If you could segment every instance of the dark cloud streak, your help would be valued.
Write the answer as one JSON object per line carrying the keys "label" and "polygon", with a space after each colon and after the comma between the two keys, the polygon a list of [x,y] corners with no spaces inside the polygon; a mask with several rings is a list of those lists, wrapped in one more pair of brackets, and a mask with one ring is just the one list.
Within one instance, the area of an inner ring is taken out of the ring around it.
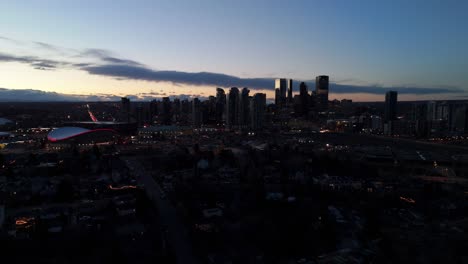
{"label": "dark cloud streak", "polygon": [[88,58],[90,57],[95,58],[107,63],[123,65],[136,66],[142,67],[144,65],[140,63],[132,60],[126,59],[117,58],[109,51],[101,49],[86,49],[77,56],[81,57]]}
{"label": "dark cloud streak", "polygon": [[119,100],[120,96],[102,94],[96,95],[72,95],[64,94],[53,92],[48,92],[39,90],[29,89],[12,89],[0,88],[0,102],[37,102],[76,101],[115,101]]}
{"label": "dark cloud streak", "polygon": [[401,94],[411,94],[415,95],[432,94],[457,93],[462,93],[466,91],[456,88],[435,88],[413,87],[390,87],[370,86],[348,85],[340,84],[336,84],[332,83],[330,86],[330,92],[339,94],[350,93],[362,93],[384,95],[388,90],[396,91]]}
{"label": "dark cloud streak", "polygon": [[[259,89],[272,90],[274,87],[274,78],[241,78],[234,76],[224,74],[205,72],[192,73],[175,71],[157,71],[142,67],[127,65],[99,65],[81,68],[90,74],[112,77],[121,80],[138,80],[160,82],[169,82],[186,84],[191,85],[209,85],[225,87],[230,87],[234,86],[241,87],[248,87],[252,89]],[[381,94],[385,94],[386,91],[393,90],[397,91],[402,94],[433,94],[456,93],[462,93],[466,91],[456,88],[446,88],[402,87],[386,87],[372,86],[350,85],[331,83],[329,92],[339,94],[354,93]],[[306,81],[310,91],[313,90],[315,83],[314,81]],[[298,82],[296,82],[295,90],[298,91]]]}
{"label": "dark cloud streak", "polygon": [[[86,49],[81,51],[74,51],[75,55],[66,59],[54,60],[41,58],[36,56],[20,56],[12,55],[0,52],[0,62],[15,62],[27,64],[35,69],[42,70],[53,70],[61,68],[70,68],[84,71],[90,74],[108,77],[118,80],[137,80],[155,82],[170,82],[177,86],[184,85],[232,87],[248,87],[255,90],[274,90],[274,77],[262,78],[242,78],[226,74],[209,72],[187,72],[164,70],[156,70],[148,68],[143,64],[136,61],[117,57],[113,55],[110,51],[102,49]],[[424,95],[429,94],[458,94],[467,93],[463,89],[451,87],[384,87],[377,85],[360,84],[356,85],[351,85],[343,84],[343,80],[338,83],[330,83],[330,92],[337,94],[357,93],[374,94],[380,95],[389,90],[395,90],[402,94]],[[61,53],[63,49],[51,44],[40,42],[33,42],[36,46]],[[314,90],[314,80],[305,80],[309,87],[309,91]],[[8,41],[16,42],[16,40],[0,36],[0,39]],[[294,90],[298,91],[299,81],[296,80]],[[78,60],[73,62],[73,58]]]}
{"label": "dark cloud streak", "polygon": [[57,47],[53,45],[47,43],[41,42],[34,42],[36,45],[42,48],[54,51],[60,51],[60,48]]}
{"label": "dark cloud streak", "polygon": [[126,79],[135,80],[153,81],[158,82],[169,82],[193,85],[210,85],[227,87],[236,86],[242,87],[246,86],[259,89],[267,89],[273,86],[272,78],[241,78],[224,74],[205,72],[194,73],[174,71],[157,71],[142,67],[137,67],[129,65],[99,65],[97,66],[83,67],[82,69],[90,74],[106,76],[117,78],[122,80]]}
{"label": "dark cloud streak", "polygon": [[58,61],[46,59],[39,58],[34,56],[15,56],[2,53],[0,53],[0,62],[13,62],[24,63],[28,64],[34,68],[37,69],[46,69],[51,70],[55,69],[60,66],[65,66],[70,65],[70,63],[62,61]]}

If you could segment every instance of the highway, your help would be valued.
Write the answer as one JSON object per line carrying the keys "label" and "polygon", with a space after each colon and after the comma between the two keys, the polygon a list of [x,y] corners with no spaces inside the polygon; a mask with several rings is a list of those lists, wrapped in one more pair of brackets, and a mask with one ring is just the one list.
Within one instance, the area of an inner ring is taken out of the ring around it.
{"label": "highway", "polygon": [[149,198],[154,204],[157,209],[158,209],[162,224],[167,227],[167,236],[169,244],[171,245],[176,255],[176,261],[180,264],[186,264],[199,263],[193,253],[187,229],[177,213],[175,208],[165,196],[165,195],[157,182],[152,178],[151,174],[145,171],[145,170],[136,157],[121,157],[122,160],[128,167],[134,175],[139,184],[143,184]]}

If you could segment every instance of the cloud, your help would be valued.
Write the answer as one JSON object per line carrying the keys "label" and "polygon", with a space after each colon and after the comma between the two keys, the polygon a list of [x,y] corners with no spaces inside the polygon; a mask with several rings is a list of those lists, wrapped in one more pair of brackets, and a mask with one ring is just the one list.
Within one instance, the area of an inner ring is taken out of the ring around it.
{"label": "cloud", "polygon": [[208,85],[228,87],[236,86],[243,87],[245,86],[260,89],[266,89],[273,86],[274,82],[272,78],[241,78],[234,76],[224,74],[207,72],[199,72],[195,73],[175,71],[158,71],[139,66],[109,64],[107,65],[100,65],[85,67],[81,68],[90,74],[113,77],[122,80],[139,80],[159,82],[169,82],[193,85]]}
{"label": "cloud", "polygon": [[35,44],[41,48],[42,48],[54,51],[58,51],[62,50],[58,47],[54,45],[42,42],[34,42],[34,44]]}
{"label": "cloud", "polygon": [[95,58],[102,61],[102,62],[114,64],[125,65],[135,66],[140,67],[144,66],[144,65],[138,62],[131,60],[127,59],[123,59],[115,57],[110,51],[102,49],[87,49],[83,51],[77,56],[87,58]]}
{"label": "cloud", "polygon": [[52,70],[56,68],[56,65],[51,64],[46,62],[36,62],[38,63],[33,63],[32,65],[35,69],[44,70]]}
{"label": "cloud", "polygon": [[98,58],[111,56],[109,51],[102,49],[97,49],[91,48],[93,49],[86,49],[79,53],[77,56],[82,57],[98,57]]}
{"label": "cloud", "polygon": [[392,87],[370,86],[351,85],[339,84],[331,83],[329,88],[330,92],[339,94],[350,93],[364,93],[381,95],[391,90],[396,91],[401,94],[411,94],[415,95],[430,94],[445,94],[462,93],[467,91],[457,88],[445,88],[443,87],[439,88],[409,87]]}
{"label": "cloud", "polygon": [[17,40],[9,38],[4,36],[0,36],[0,40],[1,40],[15,44],[21,44],[21,42]]}
{"label": "cloud", "polygon": [[137,66],[141,66],[143,65],[135,61],[123,59],[121,59],[113,57],[103,57],[102,60],[106,62],[118,64],[131,65]]}
{"label": "cloud", "polygon": [[28,62],[28,63],[32,61],[34,59],[31,57],[18,57],[6,54],[0,53],[0,61],[9,62],[13,61],[22,62]]}
{"label": "cloud", "polygon": [[[137,80],[155,82],[169,82],[176,86],[187,85],[224,87],[226,88],[233,87],[248,87],[253,90],[274,90],[274,76],[262,78],[243,78],[222,73],[206,72],[187,72],[168,70],[160,70],[152,69],[139,62],[117,56],[110,51],[103,49],[98,49],[94,48],[81,50],[80,51],[68,49],[66,50],[72,54],[64,57],[64,49],[48,43],[40,42],[32,42],[33,46],[38,46],[49,51],[55,52],[54,61],[50,57],[38,56],[19,56],[0,52],[0,62],[15,62],[27,64],[35,69],[42,70],[52,70],[62,68],[81,70],[87,72],[88,74],[109,77],[118,80]],[[368,94],[381,95],[390,90],[398,91],[400,94],[423,95],[454,94],[462,94],[467,92],[464,89],[446,86],[440,87],[425,87],[407,86],[385,87],[381,85],[369,83],[352,79],[345,80],[336,80],[336,82],[330,84],[330,93],[339,94],[352,94],[363,93]],[[314,80],[305,80],[310,90],[314,90],[315,84]],[[294,90],[298,92],[300,81],[294,81]],[[11,41],[18,41],[13,39],[0,36],[0,39]]]}
{"label": "cloud", "polygon": [[12,89],[0,88],[0,101],[5,102],[39,102],[62,101],[116,101],[120,99],[120,96],[100,94],[94,95],[72,95],[53,92],[48,92],[39,90],[29,89]]}
{"label": "cloud", "polygon": [[1,41],[2,40],[6,40],[11,41],[11,39],[6,37],[0,36]]}
{"label": "cloud", "polygon": [[16,56],[3,53],[0,53],[0,62],[13,62],[24,63],[28,64],[34,68],[43,70],[48,69],[46,70],[51,70],[55,69],[60,66],[65,66],[70,65],[70,63],[63,61],[58,61],[46,59],[39,58],[34,56]]}
{"label": "cloud", "polygon": [[167,94],[163,92],[158,92],[150,91],[152,92],[144,93],[139,93],[136,95],[141,96],[153,96],[151,97],[160,96],[166,96]]}
{"label": "cloud", "polygon": [[[218,73],[202,72],[194,73],[174,71],[156,71],[143,67],[127,65],[98,65],[81,68],[90,74],[112,77],[121,80],[139,80],[159,82],[167,82],[180,83],[190,85],[208,85],[226,87],[248,87],[252,89],[270,90],[274,90],[274,78],[241,78],[234,76]],[[457,93],[462,93],[466,91],[458,88],[449,87],[447,88],[401,87],[384,87],[372,85],[368,86],[362,85],[351,85],[330,83],[330,92],[339,94],[350,93],[384,94],[390,90],[395,90],[402,94],[434,94]],[[311,91],[315,86],[315,82],[311,80],[305,81]],[[298,92],[298,85],[299,81],[296,81],[294,89]]]}
{"label": "cloud", "polygon": [[[62,102],[60,101],[69,102],[81,102],[104,101],[120,101],[121,95],[108,94],[100,93],[88,95],[72,94],[66,94],[54,92],[50,92],[32,89],[14,89],[0,88],[0,102]],[[133,101],[148,101],[161,98],[168,95],[164,93],[151,92],[147,93],[140,93],[133,95],[125,95]],[[171,99],[178,98],[190,98],[194,96],[183,94],[176,96],[170,96]]]}
{"label": "cloud", "polygon": [[[94,62],[90,62],[74,63],[62,60],[60,61],[40,58],[35,56],[16,56],[3,53],[0,53],[0,62],[14,62],[25,63],[38,70],[54,70],[61,67],[73,68],[85,71],[90,74],[95,75],[111,77],[120,80],[137,80],[157,82],[170,82],[178,85],[183,84],[187,85],[231,87],[248,87],[252,89],[269,90],[274,90],[274,78],[242,78],[230,75],[218,73],[206,72],[159,71],[148,68],[137,62],[130,60],[113,57],[106,50],[92,49],[82,53],[82,56],[94,56],[100,59],[105,64],[98,64]],[[398,91],[401,94],[411,94],[415,95],[430,94],[447,94],[462,93],[467,92],[462,89],[454,87],[386,87],[374,85],[351,85],[332,83],[330,85],[330,92],[338,94],[352,93],[383,94],[387,91],[392,90]],[[316,86],[313,80],[305,81],[311,91]],[[298,85],[300,81],[295,82],[294,90],[298,92]]]}
{"label": "cloud", "polygon": [[91,66],[94,64],[88,63],[73,63],[72,66],[75,67],[79,68]]}

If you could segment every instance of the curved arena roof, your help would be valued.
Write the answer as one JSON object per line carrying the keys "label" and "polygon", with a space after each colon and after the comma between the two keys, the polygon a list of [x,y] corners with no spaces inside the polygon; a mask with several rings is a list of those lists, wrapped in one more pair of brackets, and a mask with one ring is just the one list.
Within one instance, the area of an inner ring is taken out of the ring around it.
{"label": "curved arena roof", "polygon": [[0,125],[4,125],[9,123],[13,123],[14,122],[8,119],[4,118],[2,118],[0,116]]}
{"label": "curved arena roof", "polygon": [[78,127],[60,127],[62,128],[57,128],[52,130],[48,135],[48,140],[53,142],[65,140],[77,137],[82,135],[94,133],[105,132],[109,132],[116,133],[116,131],[112,129],[92,129],[94,130]]}
{"label": "curved arena roof", "polygon": [[0,131],[0,137],[6,137],[12,135],[8,132],[4,132]]}

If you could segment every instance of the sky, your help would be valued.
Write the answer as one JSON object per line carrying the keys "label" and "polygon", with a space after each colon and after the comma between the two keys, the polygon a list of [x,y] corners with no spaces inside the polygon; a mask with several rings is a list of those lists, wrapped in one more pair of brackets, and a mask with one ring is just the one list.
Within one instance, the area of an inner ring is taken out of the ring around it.
{"label": "sky", "polygon": [[330,99],[348,98],[357,101],[382,101],[387,90],[398,90],[400,100],[468,99],[468,1],[402,0],[382,1],[294,0],[289,1],[269,0],[201,0],[197,1],[167,0],[44,0],[14,1],[0,0],[0,100],[116,100],[123,95],[142,100],[168,96],[205,97],[215,94],[215,87],[250,87],[251,93],[265,92],[269,98],[273,98],[274,78],[294,78],[296,92],[300,81],[305,81],[312,91],[316,75],[330,75]]}

